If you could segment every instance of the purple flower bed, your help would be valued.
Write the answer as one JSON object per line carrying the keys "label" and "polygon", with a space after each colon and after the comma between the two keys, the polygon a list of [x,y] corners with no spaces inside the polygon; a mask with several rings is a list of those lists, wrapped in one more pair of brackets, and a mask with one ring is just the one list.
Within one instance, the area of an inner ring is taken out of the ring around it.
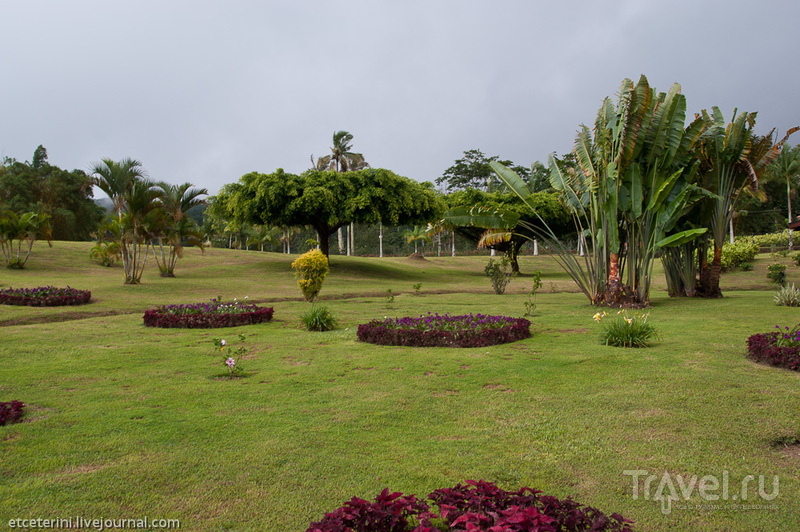
{"label": "purple flower bed", "polygon": [[9,402],[0,402],[0,426],[17,422],[22,418],[25,404],[16,400]]}
{"label": "purple flower bed", "polygon": [[321,521],[312,523],[306,532],[437,532],[443,529],[432,525],[432,519],[441,519],[449,530],[504,532],[559,532],[604,531],[631,532],[630,521],[615,513],[609,516],[594,508],[582,505],[570,499],[560,500],[553,496],[539,495],[541,491],[525,488],[510,493],[489,482],[469,480],[466,484],[435,491],[427,496],[438,508],[439,514],[433,512],[428,504],[415,496],[383,490],[372,503],[355,497],[334,512],[326,514]]}
{"label": "purple flower bed", "polygon": [[790,335],[777,332],[751,335],[748,339],[748,355],[751,360],[796,371],[800,371],[800,346],[794,344]]}
{"label": "purple flower bed", "polygon": [[480,347],[512,342],[531,337],[528,319],[499,316],[489,316],[480,314],[455,316],[434,314],[429,314],[415,318],[408,317],[400,318],[386,318],[359,325],[357,335],[360,341],[382,345],[390,345],[428,347]]}
{"label": "purple flower bed", "polygon": [[146,311],[143,317],[145,326],[151,327],[174,328],[211,328],[232,327],[266,322],[272,319],[274,309],[236,302],[226,304],[215,299],[208,303],[202,303],[183,305],[169,305]]}
{"label": "purple flower bed", "polygon": [[17,289],[11,288],[0,290],[0,304],[24,306],[39,306],[46,307],[72,305],[80,305],[88,303],[91,298],[91,292],[79,290],[70,287],[62,288],[50,286],[25,289],[26,288]]}

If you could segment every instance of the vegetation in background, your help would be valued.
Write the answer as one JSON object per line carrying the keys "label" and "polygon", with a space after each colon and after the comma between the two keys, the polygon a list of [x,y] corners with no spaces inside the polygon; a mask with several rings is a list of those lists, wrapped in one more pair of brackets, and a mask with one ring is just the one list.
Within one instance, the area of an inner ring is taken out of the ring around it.
{"label": "vegetation in background", "polygon": [[44,213],[29,212],[18,215],[14,212],[10,211],[0,212],[0,249],[7,267],[13,269],[23,269],[32,251],[36,239],[45,238],[50,242],[51,229],[50,216]]}

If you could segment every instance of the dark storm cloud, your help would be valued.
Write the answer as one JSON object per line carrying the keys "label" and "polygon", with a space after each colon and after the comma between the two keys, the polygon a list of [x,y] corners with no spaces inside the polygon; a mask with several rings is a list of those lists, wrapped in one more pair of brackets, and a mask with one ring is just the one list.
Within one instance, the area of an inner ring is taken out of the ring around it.
{"label": "dark storm cloud", "polygon": [[271,171],[279,167],[298,172],[310,166],[309,155],[325,155],[333,132],[343,128],[354,134],[354,146],[370,163],[419,180],[434,180],[466,149],[477,148],[524,165],[569,150],[579,123],[591,123],[603,97],[614,95],[623,78],[646,74],[652,86],[665,91],[674,82],[680,82],[692,113],[717,104],[728,117],[735,109],[759,112],[757,131],[784,130],[799,123],[794,23],[800,14],[798,2],[770,0],[757,4],[741,2],[568,1],[564,2],[502,1],[301,1],[291,2],[85,1],[65,2],[29,0],[25,2],[0,2],[4,25],[2,40],[4,80],[0,87],[4,111],[0,126],[0,155],[29,159],[38,143],[46,146],[54,165],[84,169],[102,157],[141,159],[153,177],[176,183],[189,181],[214,191],[251,170]]}

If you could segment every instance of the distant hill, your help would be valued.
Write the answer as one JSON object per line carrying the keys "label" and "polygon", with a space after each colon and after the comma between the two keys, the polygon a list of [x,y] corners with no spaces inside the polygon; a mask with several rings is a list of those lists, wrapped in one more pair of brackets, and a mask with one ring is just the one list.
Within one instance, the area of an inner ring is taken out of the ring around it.
{"label": "distant hill", "polygon": [[97,199],[94,199],[94,203],[109,212],[113,210],[113,203],[111,199],[107,198],[101,198]]}

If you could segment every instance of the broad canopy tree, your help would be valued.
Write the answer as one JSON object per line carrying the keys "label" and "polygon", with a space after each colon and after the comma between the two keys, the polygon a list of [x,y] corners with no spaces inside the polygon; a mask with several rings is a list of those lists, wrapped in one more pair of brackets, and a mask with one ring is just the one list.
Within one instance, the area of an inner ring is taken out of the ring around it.
{"label": "broad canopy tree", "polygon": [[478,149],[472,149],[464,152],[463,157],[455,161],[436,181],[437,185],[445,185],[448,192],[467,189],[476,189],[488,192],[493,192],[499,189],[506,189],[505,185],[497,178],[491,167],[491,162],[498,162],[513,169],[519,176],[527,180],[531,174],[530,170],[524,166],[515,165],[510,161],[506,160],[500,161],[498,156],[487,157]]}
{"label": "broad canopy tree", "polygon": [[318,232],[320,249],[329,257],[329,237],[340,227],[351,222],[367,224],[378,223],[397,225],[409,225],[425,223],[440,216],[445,207],[430,183],[421,184],[384,169],[369,168],[351,172],[310,170],[296,176],[279,169],[270,175],[254,172],[242,176],[238,183],[227,186],[212,204],[215,209],[224,211],[239,222],[258,225],[266,224],[281,226],[311,226]]}

